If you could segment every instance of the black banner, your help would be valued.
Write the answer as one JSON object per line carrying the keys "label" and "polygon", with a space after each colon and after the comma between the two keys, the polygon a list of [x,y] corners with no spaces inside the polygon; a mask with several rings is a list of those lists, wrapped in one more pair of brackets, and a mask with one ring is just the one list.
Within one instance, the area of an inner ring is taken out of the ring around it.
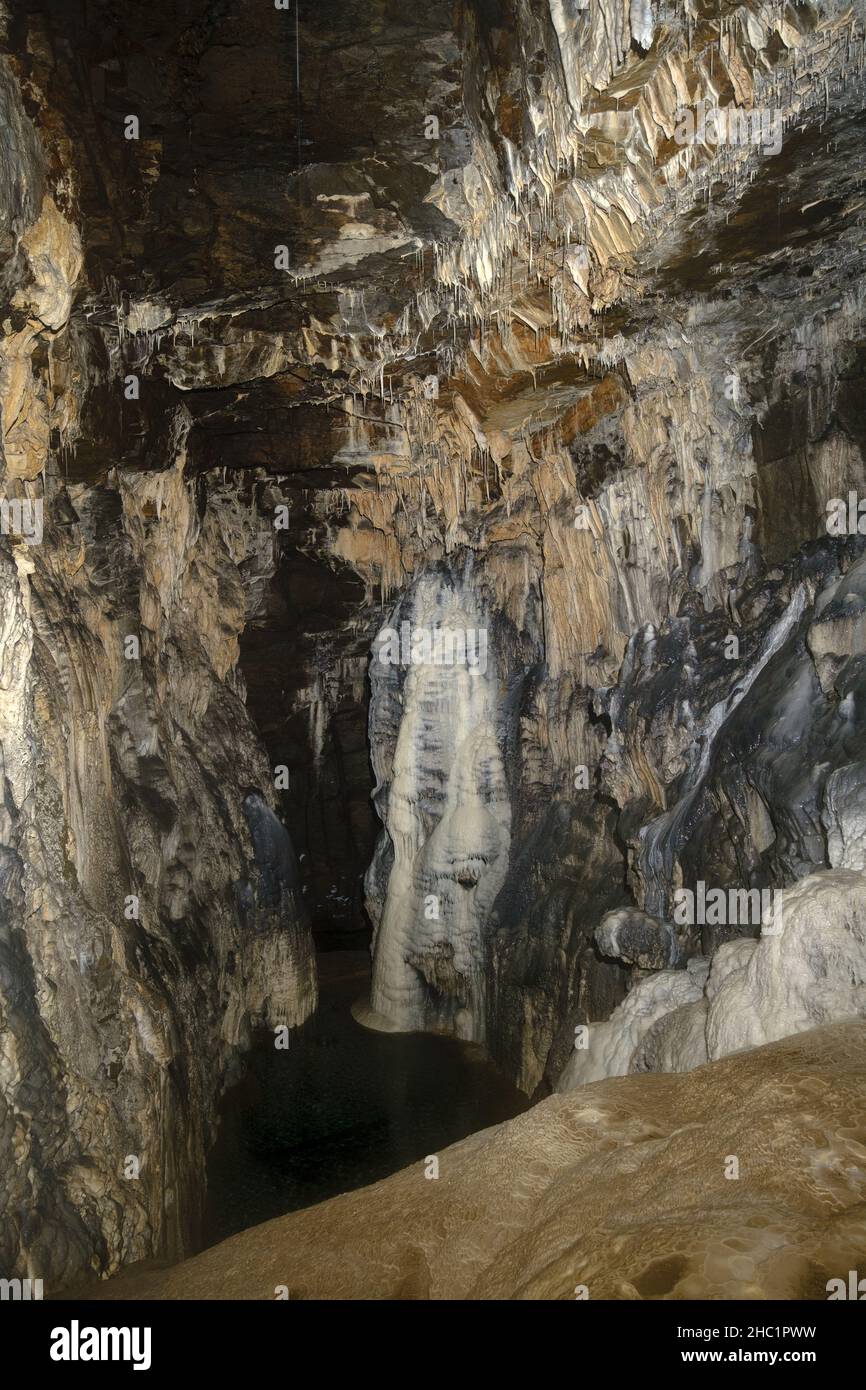
{"label": "black banner", "polygon": [[267,1375],[282,1366],[288,1376],[318,1359],[329,1377],[343,1362],[357,1374],[368,1374],[377,1351],[375,1336],[379,1316],[383,1319],[382,1334],[433,1337],[442,1355],[449,1342],[465,1373],[467,1360],[475,1359],[486,1374],[518,1346],[536,1362],[546,1338],[557,1337],[548,1350],[558,1360],[567,1344],[575,1376],[591,1368],[595,1375],[608,1363],[612,1374],[667,1372],[676,1366],[701,1372],[705,1367],[783,1369],[793,1365],[811,1369],[823,1378],[855,1359],[862,1344],[864,1321],[861,1295],[818,1302],[576,1302],[556,1305],[449,1304],[315,1303],[288,1300],[273,1307],[259,1302],[127,1301],[0,1303],[0,1325],[6,1346],[26,1345],[31,1366],[61,1383],[71,1375],[97,1379],[102,1372],[143,1376],[198,1372],[220,1375]]}

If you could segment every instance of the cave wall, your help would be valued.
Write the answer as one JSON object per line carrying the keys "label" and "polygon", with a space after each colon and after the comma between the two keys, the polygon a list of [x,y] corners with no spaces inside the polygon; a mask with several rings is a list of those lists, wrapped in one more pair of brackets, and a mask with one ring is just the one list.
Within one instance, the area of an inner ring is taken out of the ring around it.
{"label": "cave wall", "polygon": [[[645,965],[601,949],[595,932],[606,910],[629,902],[657,919],[669,919],[675,890],[702,877],[720,885],[783,885],[829,864],[826,780],[834,771],[857,784],[857,620],[829,639],[843,683],[823,687],[807,636],[863,546],[828,537],[827,501],[863,490],[862,429],[852,405],[863,323],[860,291],[838,277],[839,264],[860,266],[860,232],[840,212],[855,183],[825,178],[840,146],[856,164],[863,133],[858,82],[845,79],[854,40],[851,11],[743,7],[714,27],[697,5],[679,28],[667,13],[648,57],[626,6],[549,7],[555,39],[538,7],[519,7],[507,32],[478,36],[484,76],[466,97],[474,159],[441,200],[463,232],[440,253],[439,279],[469,299],[470,348],[432,427],[419,403],[414,424],[441,466],[405,484],[414,528],[450,555],[475,550],[476,591],[491,586],[489,635],[508,674],[490,722],[505,755],[516,688],[521,709],[518,748],[507,763],[511,826],[510,868],[484,930],[485,983],[466,1021],[464,981],[441,970],[455,922],[432,934],[426,904],[438,821],[411,844],[418,875],[409,898],[400,865],[407,784],[416,827],[431,815],[424,787],[449,774],[448,753],[416,737],[413,695],[390,742],[399,750],[404,724],[416,749],[411,770],[395,755],[390,791],[377,797],[387,832],[371,882],[371,914],[381,918],[376,963],[392,950],[390,920],[397,919],[401,969],[422,973],[427,984],[407,1013],[418,1024],[441,1027],[449,990],[463,1031],[486,1042],[529,1092],[555,1078],[572,1048],[575,1025],[606,1019]],[[681,148],[672,140],[674,108],[726,87],[737,106],[773,106],[786,133],[782,150]],[[817,144],[813,81],[821,69],[835,95],[839,148]],[[370,727],[376,739],[394,723],[388,686],[374,685]],[[713,950],[729,932],[683,934],[682,953]],[[538,618],[514,612],[518,587],[542,595]],[[373,1004],[407,1027],[406,999],[386,1005],[381,992]],[[512,623],[523,637],[521,654],[499,635]],[[390,533],[405,534],[395,505]],[[857,584],[845,601],[858,614]]]}
{"label": "cave wall", "polygon": [[65,365],[87,355],[69,315],[82,267],[79,233],[52,197],[50,171],[7,65],[3,91],[20,138],[16,179],[4,189],[3,223],[16,248],[8,273],[3,347],[5,496],[40,504],[44,533],[3,537],[2,714],[3,786],[0,1164],[4,1177],[0,1263],[9,1275],[44,1277],[53,1286],[154,1254],[177,1257],[194,1244],[203,1203],[204,1158],[213,1136],[215,1107],[229,1062],[255,1026],[298,1025],[316,1005],[316,982],[308,920],[286,831],[273,814],[272,771],[246,709],[237,642],[275,565],[273,526],[229,488],[202,495],[185,473],[187,420],[175,418],[172,449],[158,472],[112,467],[98,481],[68,482],[49,453],[52,432],[68,430],[83,404],[83,380]]}
{"label": "cave wall", "polygon": [[[387,1],[298,4],[297,16],[248,0],[157,8],[31,0],[3,23],[0,107],[10,136],[0,181],[4,496],[44,502],[41,543],[3,534],[3,1074],[1,1143],[11,1159],[3,1264],[59,1281],[193,1243],[215,1100],[236,1050],[256,1024],[299,1023],[316,1004],[309,924],[324,945],[375,937],[369,1024],[437,1029],[480,1041],[529,1094],[550,1087],[572,1053],[575,1025],[602,1023],[647,979],[663,1001],[704,988],[683,963],[725,945],[725,933],[681,934],[675,985],[654,974],[674,891],[702,877],[726,886],[783,886],[826,866],[860,871],[861,539],[827,536],[827,501],[863,490],[862,3],[627,4],[625,0],[489,0],[410,11]],[[383,630],[451,624],[486,633],[485,671],[381,661]],[[774,112],[782,148],[678,141],[678,111],[708,102]],[[603,917],[633,911],[628,931],[597,936]],[[142,1158],[139,1178],[122,1176],[126,1155]]]}

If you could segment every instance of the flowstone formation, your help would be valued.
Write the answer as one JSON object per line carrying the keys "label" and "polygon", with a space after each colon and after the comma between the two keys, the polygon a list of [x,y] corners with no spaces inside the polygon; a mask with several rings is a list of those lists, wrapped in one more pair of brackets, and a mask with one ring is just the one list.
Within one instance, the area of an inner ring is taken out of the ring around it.
{"label": "flowstone formation", "polygon": [[[796,942],[797,980],[808,995],[827,928],[816,902],[830,902],[852,978],[812,1006],[771,1010],[793,1030],[863,1010],[858,894],[864,851],[864,469],[863,1],[465,0],[413,8],[375,0],[299,0],[293,12],[251,0],[156,8],[37,0],[2,20],[0,110],[8,136],[0,179],[2,478],[0,705],[3,781],[0,968],[0,1266],[61,1284],[153,1254],[179,1255],[194,1244],[217,1096],[254,1028],[298,1025],[316,1005],[311,927],[325,944],[374,941],[372,997],[357,1013],[377,1028],[438,1030],[481,1043],[528,1095],[633,1066],[669,1070],[766,1040],[781,941]],[[755,892],[760,911],[677,914],[684,894]],[[782,937],[761,939],[761,892],[803,892]],[[725,1015],[758,1000],[745,1032]]]}
{"label": "flowstone formation", "polygon": [[[866,1033],[862,1022],[817,1029],[680,1076],[622,1076],[545,1099],[525,1114],[467,1139],[442,1152],[443,1180],[425,1184],[415,1166],[362,1190],[253,1228],[171,1270],[130,1275],[93,1290],[93,1296],[117,1299],[272,1298],[275,1285],[286,1285],[293,1299],[713,1300],[818,1300],[855,1298],[866,1247],[862,1130]],[[724,1156],[739,1155],[741,1181],[730,1181]]]}
{"label": "flowstone formation", "polygon": [[[501,650],[495,643],[493,664],[487,662],[488,619],[478,603],[471,569],[457,576],[427,573],[411,588],[410,601],[393,616],[409,645],[407,666],[402,665],[403,647],[391,651],[393,627],[382,631],[373,646],[371,741],[378,790],[387,786],[387,839],[382,838],[367,878],[369,900],[381,904],[375,939],[371,1010],[390,1022],[408,1028],[426,1026],[474,1040],[484,1013],[486,970],[484,935],[496,897],[506,877],[511,836],[510,804],[500,728]],[[440,640],[441,652],[417,650],[418,633]]]}

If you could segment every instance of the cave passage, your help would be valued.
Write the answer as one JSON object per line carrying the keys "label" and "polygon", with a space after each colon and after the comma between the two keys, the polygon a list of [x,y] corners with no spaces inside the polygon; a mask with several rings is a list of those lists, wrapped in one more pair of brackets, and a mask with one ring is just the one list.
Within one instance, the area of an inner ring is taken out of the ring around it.
{"label": "cave passage", "polygon": [[320,1007],[291,1037],[288,1050],[276,1050],[272,1034],[259,1033],[247,1058],[245,1076],[225,1094],[221,1107],[219,1135],[208,1162],[208,1196],[202,1244],[210,1246],[245,1228],[376,1181],[415,1163],[420,1183],[425,1181],[423,1160],[469,1134],[504,1121],[528,1109],[530,1101],[498,1072],[481,1046],[421,1033],[378,1033],[360,1026],[350,1014],[352,1002],[369,994],[369,957],[364,951],[334,951],[319,955]]}
{"label": "cave passage", "polygon": [[[393,0],[29,0],[0,6],[0,1250],[0,1300],[163,1297],[187,1300],[546,1300],[630,1305],[609,1324],[618,1357],[663,1354],[657,1318],[632,1324],[635,1303],[866,1299],[866,0],[432,0],[422,8]],[[236,1313],[153,1346],[204,1382],[201,1347],[263,1357],[262,1319],[250,1339]],[[62,1359],[87,1360],[70,1330]]]}

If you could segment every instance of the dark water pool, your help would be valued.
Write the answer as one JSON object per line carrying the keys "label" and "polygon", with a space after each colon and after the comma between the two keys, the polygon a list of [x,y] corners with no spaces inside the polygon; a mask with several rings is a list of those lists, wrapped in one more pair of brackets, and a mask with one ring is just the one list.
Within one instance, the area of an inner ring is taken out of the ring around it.
{"label": "dark water pool", "polygon": [[498,1073],[479,1046],[427,1035],[372,1033],[351,1017],[351,1003],[369,993],[369,961],[365,952],[333,952],[320,956],[320,1004],[316,1014],[292,1034],[288,1051],[276,1051],[272,1034],[261,1037],[247,1058],[247,1076],[224,1096],[219,1136],[209,1162],[204,1244],[209,1245],[251,1225],[378,1180],[475,1131],[514,1116],[528,1107],[528,1100]]}

